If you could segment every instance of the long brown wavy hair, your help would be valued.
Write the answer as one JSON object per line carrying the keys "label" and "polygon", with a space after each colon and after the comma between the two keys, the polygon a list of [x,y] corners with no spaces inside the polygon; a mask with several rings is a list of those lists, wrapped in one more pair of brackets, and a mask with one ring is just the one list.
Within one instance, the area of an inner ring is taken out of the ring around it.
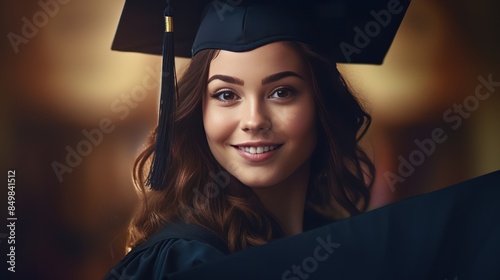
{"label": "long brown wavy hair", "polygon": [[[202,50],[193,57],[178,85],[178,94],[174,128],[175,134],[173,145],[171,164],[166,171],[168,182],[163,191],[151,191],[144,183],[153,153],[156,131],[152,132],[145,150],[140,154],[135,163],[133,177],[142,201],[130,227],[131,239],[131,247],[137,245],[167,223],[179,220],[203,226],[225,239],[231,252],[238,251],[251,246],[261,245],[275,238],[282,237],[283,233],[273,218],[266,210],[249,187],[239,186],[237,191],[226,187],[229,180],[229,173],[220,166],[212,155],[207,143],[202,118],[202,101],[206,92],[209,67],[212,59],[218,54],[218,50]],[[339,218],[357,214],[365,210],[369,199],[369,188],[373,182],[374,166],[366,154],[358,145],[359,140],[365,133],[370,123],[371,119],[351,93],[335,65],[315,52],[308,46],[302,43],[288,41],[283,43],[296,50],[306,62],[312,77],[315,96],[318,139],[315,150],[312,155],[310,176],[306,201],[308,206],[322,216],[328,218]]]}

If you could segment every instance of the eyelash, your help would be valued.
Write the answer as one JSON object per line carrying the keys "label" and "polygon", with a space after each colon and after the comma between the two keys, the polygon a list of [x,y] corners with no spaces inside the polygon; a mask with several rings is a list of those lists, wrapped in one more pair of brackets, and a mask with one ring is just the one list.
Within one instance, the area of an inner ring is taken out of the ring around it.
{"label": "eyelash", "polygon": [[224,100],[220,99],[221,95],[225,93],[230,93],[234,95],[234,96],[238,96],[232,90],[228,89],[222,89],[210,94],[210,97],[220,102],[228,103],[235,100]]}
{"label": "eyelash", "polygon": [[281,90],[284,90],[288,92],[289,94],[289,96],[281,98],[277,98],[280,99],[287,99],[292,97],[297,94],[297,91],[294,89],[287,87],[279,87],[272,91],[271,95],[270,96],[274,95],[277,92]]}
{"label": "eyelash", "polygon": [[[240,99],[237,95],[236,93],[229,89],[222,89],[210,94],[210,97],[220,102],[228,103],[229,102]],[[272,98],[275,99],[285,99],[289,98],[297,93],[294,89],[286,87],[280,87],[273,90],[269,97],[273,95],[279,91],[282,90],[288,91],[289,95],[289,96],[281,98]],[[230,93],[237,97],[236,99],[228,100],[223,100],[219,98],[225,93]]]}

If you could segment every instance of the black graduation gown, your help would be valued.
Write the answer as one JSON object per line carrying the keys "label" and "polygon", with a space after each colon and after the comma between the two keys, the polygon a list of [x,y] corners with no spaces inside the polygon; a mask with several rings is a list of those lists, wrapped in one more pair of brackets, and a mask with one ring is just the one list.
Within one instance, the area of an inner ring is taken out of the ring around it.
{"label": "black graduation gown", "polygon": [[131,251],[106,275],[105,279],[112,280],[161,279],[167,279],[166,276],[171,273],[184,270],[203,263],[219,259],[229,253],[226,244],[218,236],[203,228],[192,224],[177,223],[167,225],[151,236],[147,241],[136,247]]}
{"label": "black graduation gown", "polygon": [[206,230],[192,225],[166,226],[144,244],[131,251],[108,275],[106,279],[285,279],[293,280],[314,279],[438,279],[442,280],[469,279],[500,279],[500,181],[500,170],[435,192],[412,198],[293,236],[280,239],[264,245],[226,256],[227,248],[220,239]]}
{"label": "black graduation gown", "polygon": [[[117,279],[124,280],[149,279],[168,279],[167,275],[171,274],[178,271],[183,271],[200,264],[210,262],[221,258],[230,253],[226,243],[217,236],[208,230],[193,224],[187,224],[180,222],[169,224],[163,227],[145,242],[135,248],[106,275],[105,279],[113,280]],[[304,230],[312,229],[332,221],[324,218],[317,214],[309,208],[306,208],[304,215]]]}

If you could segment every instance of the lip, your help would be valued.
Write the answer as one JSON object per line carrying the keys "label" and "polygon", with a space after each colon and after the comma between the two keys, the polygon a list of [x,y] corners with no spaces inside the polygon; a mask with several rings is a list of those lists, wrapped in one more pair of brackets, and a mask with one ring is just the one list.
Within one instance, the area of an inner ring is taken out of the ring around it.
{"label": "lip", "polygon": [[[278,150],[280,149],[283,144],[274,143],[259,141],[257,142],[250,142],[242,143],[234,145],[231,145],[244,159],[250,162],[261,162],[267,160],[275,155]],[[237,147],[258,147],[261,146],[278,146],[276,149],[267,151],[267,152],[262,153],[258,154],[253,154],[240,149]]]}
{"label": "lip", "polygon": [[256,141],[254,142],[248,142],[231,145],[231,146],[236,147],[250,147],[267,146],[279,146],[283,144],[277,143],[268,142],[262,141]]}

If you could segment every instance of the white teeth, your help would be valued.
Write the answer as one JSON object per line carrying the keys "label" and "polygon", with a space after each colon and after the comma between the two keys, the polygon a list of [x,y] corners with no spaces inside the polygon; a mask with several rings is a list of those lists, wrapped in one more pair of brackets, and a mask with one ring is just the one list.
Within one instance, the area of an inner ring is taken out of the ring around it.
{"label": "white teeth", "polygon": [[248,153],[255,154],[259,154],[263,153],[277,149],[278,146],[268,146],[250,147],[242,147],[240,146],[237,148]]}

